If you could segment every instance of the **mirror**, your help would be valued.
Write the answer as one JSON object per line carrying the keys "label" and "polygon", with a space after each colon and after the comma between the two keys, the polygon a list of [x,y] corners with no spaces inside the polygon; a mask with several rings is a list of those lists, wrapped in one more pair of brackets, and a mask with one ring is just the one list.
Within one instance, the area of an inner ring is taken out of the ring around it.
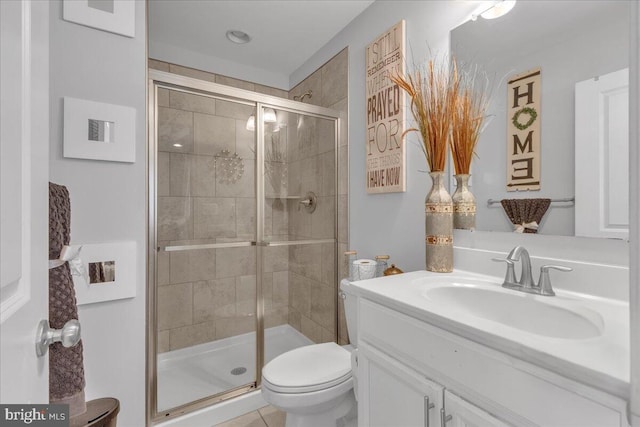
{"label": "mirror", "polygon": [[[451,31],[451,51],[463,68],[477,64],[486,74],[491,86],[491,103],[488,113],[493,116],[480,136],[472,169],[471,189],[477,201],[476,230],[512,232],[514,227],[500,204],[501,199],[526,198],[575,199],[576,202],[552,202],[539,225],[538,234],[625,238],[624,228],[628,226],[628,197],[614,197],[628,194],[628,140],[628,126],[625,115],[620,109],[628,108],[628,98],[623,95],[606,102],[609,107],[605,121],[617,119],[604,137],[617,138],[598,143],[597,134],[607,131],[592,126],[598,119],[581,117],[581,109],[595,109],[579,94],[585,82],[603,81],[604,76],[629,67],[629,3],[625,1],[518,1],[511,12],[499,19],[469,21]],[[507,84],[511,77],[537,68],[541,68],[540,143],[540,191],[507,191],[507,166],[508,134]],[[585,228],[583,218],[592,219],[598,208],[617,231],[612,235],[591,234],[589,220]],[[596,141],[592,152],[586,139],[594,135]],[[498,202],[489,205],[489,198]]]}

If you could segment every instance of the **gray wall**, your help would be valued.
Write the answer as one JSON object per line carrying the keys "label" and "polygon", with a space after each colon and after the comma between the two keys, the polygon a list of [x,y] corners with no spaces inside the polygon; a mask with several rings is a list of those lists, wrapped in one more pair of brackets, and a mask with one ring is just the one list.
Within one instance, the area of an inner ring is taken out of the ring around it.
{"label": "gray wall", "polygon": [[351,248],[357,250],[359,257],[370,257],[382,253],[389,253],[393,262],[406,271],[425,268],[424,219],[424,199],[430,186],[430,176],[421,172],[427,169],[426,162],[415,137],[408,137],[407,154],[407,192],[381,195],[367,195],[365,188],[365,56],[365,47],[381,33],[402,19],[406,19],[408,64],[417,63],[428,58],[429,49],[435,53],[447,53],[449,44],[449,31],[466,20],[478,4],[470,2],[430,1],[393,1],[377,0],[291,76],[291,87],[296,85],[343,48],[349,46],[349,182],[350,236]]}
{"label": "gray wall", "polygon": [[[50,18],[50,116],[51,120],[50,165],[50,181],[67,186],[70,192],[72,214],[71,243],[95,243],[112,241],[133,240],[137,242],[136,266],[137,274],[135,283],[137,294],[135,298],[81,306],[79,312],[83,333],[87,400],[110,396],[118,398],[122,404],[118,422],[121,426],[142,426],[145,422],[145,294],[146,260],[145,256],[146,234],[146,155],[145,2],[136,1],[136,38],[129,38],[90,28],[62,20],[62,4],[60,0],[51,1]],[[70,159],[64,159],[62,155],[63,115],[62,100],[64,96],[122,105],[136,108],[136,164]]]}

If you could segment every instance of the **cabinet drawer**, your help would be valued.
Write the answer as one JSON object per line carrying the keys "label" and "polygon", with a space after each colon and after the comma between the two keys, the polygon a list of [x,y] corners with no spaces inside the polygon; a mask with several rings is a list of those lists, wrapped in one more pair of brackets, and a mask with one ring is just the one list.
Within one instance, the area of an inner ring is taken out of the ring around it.
{"label": "cabinet drawer", "polygon": [[628,426],[625,415],[625,402],[621,399],[596,390],[500,352],[494,350],[368,300],[361,298],[359,302],[359,340],[379,349],[458,394],[465,399],[515,425],[621,427]]}

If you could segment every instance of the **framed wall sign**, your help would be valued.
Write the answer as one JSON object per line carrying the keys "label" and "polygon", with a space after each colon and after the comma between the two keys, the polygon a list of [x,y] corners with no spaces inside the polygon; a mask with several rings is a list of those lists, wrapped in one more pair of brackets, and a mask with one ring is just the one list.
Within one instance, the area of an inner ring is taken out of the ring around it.
{"label": "framed wall sign", "polygon": [[63,153],[64,157],[110,161],[128,162],[135,163],[135,129],[136,109],[129,107],[64,97],[64,134]]}
{"label": "framed wall sign", "polygon": [[540,190],[541,126],[541,102],[540,98],[541,90],[541,68],[528,71],[513,76],[508,79],[507,90],[507,124],[508,132],[507,155],[507,191],[523,191]]}
{"label": "framed wall sign", "polygon": [[367,193],[374,194],[406,191],[406,153],[403,138],[405,127],[405,93],[389,79],[392,73],[404,75],[405,71],[405,21],[404,19],[383,33],[366,47],[366,108],[367,114],[366,127],[366,185]]}
{"label": "framed wall sign", "polygon": [[135,7],[136,1],[130,0],[63,0],[63,19],[71,22],[129,37],[135,37]]}

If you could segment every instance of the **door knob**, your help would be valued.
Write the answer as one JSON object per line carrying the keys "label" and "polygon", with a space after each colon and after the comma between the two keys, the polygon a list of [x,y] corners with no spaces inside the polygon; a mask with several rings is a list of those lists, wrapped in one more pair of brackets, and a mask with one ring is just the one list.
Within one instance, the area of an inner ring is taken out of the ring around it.
{"label": "door knob", "polygon": [[76,345],[81,339],[81,329],[80,322],[76,319],[72,319],[65,323],[62,329],[54,329],[50,328],[48,320],[41,320],[38,326],[36,337],[36,353],[39,358],[47,354],[48,346],[56,342],[61,342],[64,347],[71,347]]}

